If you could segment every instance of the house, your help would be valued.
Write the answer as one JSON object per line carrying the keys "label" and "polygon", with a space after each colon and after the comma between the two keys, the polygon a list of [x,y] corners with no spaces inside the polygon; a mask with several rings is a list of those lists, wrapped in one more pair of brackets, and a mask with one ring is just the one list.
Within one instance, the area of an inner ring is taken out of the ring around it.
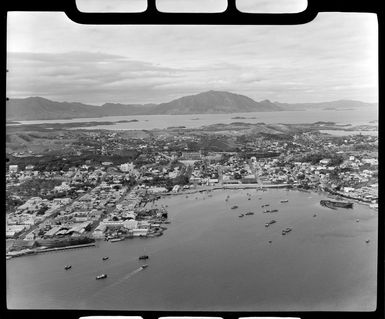
{"label": "house", "polygon": [[326,165],[330,163],[330,159],[323,159],[318,162],[321,164]]}
{"label": "house", "polygon": [[30,232],[26,235],[24,239],[28,241],[33,240],[37,237],[36,236],[35,231],[32,231]]}
{"label": "house", "polygon": [[16,173],[18,170],[18,165],[9,165],[9,172],[12,173]]}
{"label": "house", "polygon": [[175,185],[172,190],[172,192],[178,192],[181,188],[181,186],[179,185]]}

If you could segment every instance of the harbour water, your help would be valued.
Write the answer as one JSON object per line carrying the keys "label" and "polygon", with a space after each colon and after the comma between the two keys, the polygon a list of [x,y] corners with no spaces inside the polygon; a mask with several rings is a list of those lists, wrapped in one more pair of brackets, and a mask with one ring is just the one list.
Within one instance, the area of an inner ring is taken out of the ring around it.
{"label": "harbour water", "polygon": [[371,108],[367,110],[346,110],[340,111],[328,110],[306,111],[257,112],[245,113],[217,114],[199,114],[177,115],[146,115],[124,116],[115,116],[99,118],[82,118],[62,120],[19,121],[20,123],[27,124],[56,123],[75,123],[95,121],[96,122],[107,121],[138,120],[134,122],[117,123],[110,125],[98,125],[83,128],[88,129],[128,130],[155,129],[163,129],[172,126],[184,126],[187,128],[197,128],[202,126],[221,123],[228,124],[233,122],[254,123],[285,123],[289,124],[312,123],[319,121],[331,121],[340,124],[349,124],[356,125],[369,124],[374,121],[378,120],[378,112],[377,108]]}
{"label": "harbour water", "polygon": [[[319,201],[328,197],[319,194],[285,190],[271,189],[265,192],[253,190],[217,190],[209,194],[175,195],[160,200],[153,205],[168,205],[170,223],[163,236],[155,238],[137,238],[114,243],[99,241],[95,247],[21,257],[7,260],[7,304],[10,309],[34,308],[45,309],[108,309],[131,310],[180,310],[289,311],[293,310],[310,311],[368,311],[376,309],[377,243],[378,221],[377,212],[364,205],[354,204],[354,208],[333,210],[320,206]],[[151,257],[146,262],[149,267],[141,271],[142,262],[137,258],[145,253]],[[265,214],[260,206],[267,203],[279,212]],[[109,277],[102,280],[95,280],[95,276],[105,272]],[[292,227],[291,233],[282,236],[282,229]],[[250,211],[255,215],[237,217],[242,213]],[[264,224],[273,219],[277,222],[268,227]],[[66,264],[72,264],[71,270],[63,270]],[[109,256],[108,260],[103,261],[102,256]],[[284,199],[288,199],[288,203],[280,203]],[[239,208],[231,209],[235,204]]]}

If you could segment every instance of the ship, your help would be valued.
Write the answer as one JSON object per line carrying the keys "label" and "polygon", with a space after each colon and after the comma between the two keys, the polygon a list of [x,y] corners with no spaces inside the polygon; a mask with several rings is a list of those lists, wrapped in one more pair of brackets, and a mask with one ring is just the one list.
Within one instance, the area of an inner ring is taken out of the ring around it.
{"label": "ship", "polygon": [[269,227],[272,223],[273,224],[277,222],[275,220],[271,220],[271,221],[265,224],[265,227]]}
{"label": "ship", "polygon": [[107,278],[107,275],[106,274],[103,274],[96,276],[96,280],[98,280],[102,279]]}
{"label": "ship", "polygon": [[338,207],[339,208],[353,208],[353,203],[351,202],[337,201],[325,200],[321,200],[320,203],[321,205],[329,208],[334,209]]}
{"label": "ship", "polygon": [[101,259],[103,260],[108,260],[109,258],[110,257],[106,256]]}
{"label": "ship", "polygon": [[63,268],[66,270],[68,270],[72,268],[72,266],[71,265],[67,265]]}
{"label": "ship", "polygon": [[238,207],[239,206],[235,205],[230,208],[232,209],[237,209]]}
{"label": "ship", "polygon": [[139,260],[145,260],[149,258],[149,256],[147,255],[143,255],[139,257]]}
{"label": "ship", "polygon": [[288,202],[287,198],[286,200],[282,200],[279,202],[283,203],[287,203]]}

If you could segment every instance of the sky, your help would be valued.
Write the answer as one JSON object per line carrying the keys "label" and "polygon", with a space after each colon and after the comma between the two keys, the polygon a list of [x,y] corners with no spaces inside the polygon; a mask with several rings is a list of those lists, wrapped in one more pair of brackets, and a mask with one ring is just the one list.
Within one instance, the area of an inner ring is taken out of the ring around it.
{"label": "sky", "polygon": [[378,102],[378,27],[376,14],[366,13],[321,13],[311,22],[303,25],[285,26],[236,26],[106,25],[83,25],[72,22],[63,12],[9,12],[7,26],[7,95],[10,99],[39,96],[56,101],[80,102],[88,104],[101,105],[108,102],[117,103],[160,103],[184,96],[211,90],[227,91],[245,95],[257,101],[267,99],[286,103],[309,102],[319,102],[346,99],[374,102]]}

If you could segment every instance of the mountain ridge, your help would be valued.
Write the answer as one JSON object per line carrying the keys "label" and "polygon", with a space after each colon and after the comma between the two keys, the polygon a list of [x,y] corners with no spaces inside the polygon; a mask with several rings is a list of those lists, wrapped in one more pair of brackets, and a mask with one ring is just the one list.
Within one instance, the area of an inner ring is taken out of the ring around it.
{"label": "mountain ridge", "polygon": [[41,120],[83,118],[94,118],[110,116],[150,115],[199,114],[212,114],[285,111],[303,110],[323,108],[330,109],[338,109],[374,107],[378,103],[367,103],[359,101],[349,100],[341,100],[328,102],[310,103],[295,103],[291,104],[287,103],[272,102],[268,99],[258,102],[244,95],[237,94],[224,91],[215,91],[211,90],[193,95],[184,96],[165,103],[155,104],[136,104],[106,103],[100,106],[91,105],[78,102],[58,102],[40,97],[32,97],[16,99],[8,99],[6,106],[6,121],[29,120]]}

